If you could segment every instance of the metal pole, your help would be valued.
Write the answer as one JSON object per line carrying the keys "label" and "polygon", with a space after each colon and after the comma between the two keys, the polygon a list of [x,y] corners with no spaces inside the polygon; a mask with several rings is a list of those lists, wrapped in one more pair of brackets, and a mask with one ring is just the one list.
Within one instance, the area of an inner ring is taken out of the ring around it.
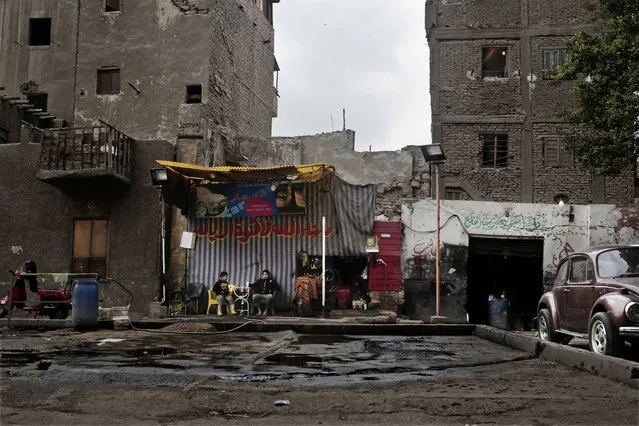
{"label": "metal pole", "polygon": [[436,227],[437,225],[436,232],[436,316],[440,316],[440,184],[439,167],[439,163],[436,163],[435,167],[436,171]]}
{"label": "metal pole", "polygon": [[325,304],[326,298],[325,274],[326,266],[325,262],[326,252],[326,217],[322,215],[322,312],[324,313]]}

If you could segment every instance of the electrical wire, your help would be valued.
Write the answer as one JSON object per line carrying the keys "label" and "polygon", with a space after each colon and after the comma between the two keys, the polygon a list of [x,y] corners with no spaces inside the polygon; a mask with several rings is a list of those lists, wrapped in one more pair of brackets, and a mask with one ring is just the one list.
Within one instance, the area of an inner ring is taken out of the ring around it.
{"label": "electrical wire", "polygon": [[158,329],[148,329],[138,328],[134,326],[130,318],[126,318],[131,329],[138,331],[153,333],[166,334],[172,334],[195,335],[214,335],[230,333],[248,325],[253,323],[257,323],[266,324],[266,321],[262,320],[253,320],[247,321],[229,330],[210,332],[200,332],[178,331],[174,331]]}

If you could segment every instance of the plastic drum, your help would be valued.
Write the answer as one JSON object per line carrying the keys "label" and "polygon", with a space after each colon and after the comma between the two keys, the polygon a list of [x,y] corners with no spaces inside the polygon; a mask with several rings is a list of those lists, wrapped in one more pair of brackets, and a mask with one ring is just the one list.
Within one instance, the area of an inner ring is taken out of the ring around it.
{"label": "plastic drum", "polygon": [[97,327],[99,311],[99,290],[97,280],[77,280],[73,288],[72,305],[72,325],[75,330],[93,329]]}

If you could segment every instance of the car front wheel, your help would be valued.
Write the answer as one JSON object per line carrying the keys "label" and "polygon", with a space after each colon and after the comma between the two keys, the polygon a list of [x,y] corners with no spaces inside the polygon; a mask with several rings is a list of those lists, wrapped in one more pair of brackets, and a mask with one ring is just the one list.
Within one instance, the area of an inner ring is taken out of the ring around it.
{"label": "car front wheel", "polygon": [[618,355],[621,350],[623,342],[619,335],[617,330],[613,325],[607,313],[603,312],[599,312],[591,318],[589,328],[589,346],[592,352],[601,354],[614,356]]}
{"label": "car front wheel", "polygon": [[538,328],[541,339],[557,343],[561,342],[561,337],[555,332],[551,314],[548,309],[541,309],[538,314]]}

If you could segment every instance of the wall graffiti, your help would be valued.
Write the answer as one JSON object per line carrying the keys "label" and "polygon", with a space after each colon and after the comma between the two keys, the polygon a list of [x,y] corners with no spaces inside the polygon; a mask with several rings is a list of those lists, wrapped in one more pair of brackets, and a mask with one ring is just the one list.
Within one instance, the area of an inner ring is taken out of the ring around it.
{"label": "wall graffiti", "polygon": [[575,251],[571,244],[569,242],[565,242],[562,247],[561,240],[559,240],[559,246],[561,248],[557,253],[553,254],[552,259],[553,266],[556,268],[558,267],[562,260]]}
{"label": "wall graffiti", "polygon": [[531,232],[539,229],[539,224],[537,218],[534,216],[527,216],[519,214],[506,217],[492,216],[472,215],[467,217],[464,223],[464,227],[468,229],[494,230],[499,229],[508,231],[512,230],[517,231],[526,231]]}
{"label": "wall graffiti", "polygon": [[[309,237],[314,240],[322,235],[321,226],[314,224],[305,224],[288,221],[281,224],[273,223],[273,220],[269,219],[252,218],[248,219],[243,218],[235,220],[224,220],[216,222],[210,221],[199,226],[192,231],[200,237],[207,238],[211,244],[218,240],[223,240],[229,238],[234,238],[243,244],[248,243],[251,239],[268,237],[273,235],[277,237]],[[327,227],[326,232],[327,237],[332,234],[332,228]]]}

